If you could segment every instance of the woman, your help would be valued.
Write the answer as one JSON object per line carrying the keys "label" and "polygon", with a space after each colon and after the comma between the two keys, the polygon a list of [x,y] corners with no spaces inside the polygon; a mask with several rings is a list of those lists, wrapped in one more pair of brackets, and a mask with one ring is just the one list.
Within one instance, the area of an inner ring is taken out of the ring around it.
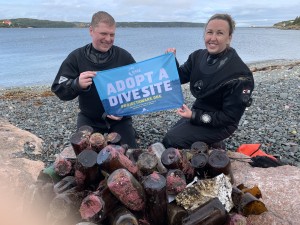
{"label": "woman", "polygon": [[[214,14],[208,21],[205,27],[205,31],[204,38],[206,49],[199,49],[190,54],[187,61],[181,66],[177,63],[180,80],[182,84],[190,82],[190,90],[192,94],[196,99],[191,109],[186,104],[176,111],[182,118],[169,130],[163,139],[163,143],[166,148],[171,147],[182,149],[189,149],[194,142],[201,141],[210,145],[221,141],[232,135],[237,128],[240,120],[246,108],[251,105],[252,100],[251,96],[254,86],[254,81],[252,73],[244,62],[240,58],[234,49],[230,47],[233,32],[235,27],[235,23],[229,14]],[[172,52],[176,55],[176,49],[170,48],[165,52]]]}

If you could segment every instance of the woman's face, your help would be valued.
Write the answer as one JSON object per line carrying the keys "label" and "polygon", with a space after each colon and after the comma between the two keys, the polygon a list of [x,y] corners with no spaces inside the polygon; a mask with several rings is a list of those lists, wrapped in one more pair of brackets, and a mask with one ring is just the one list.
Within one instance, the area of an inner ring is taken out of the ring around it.
{"label": "woman's face", "polygon": [[223,51],[230,45],[230,40],[231,42],[232,35],[229,35],[229,25],[227,21],[219,19],[215,19],[210,21],[209,21],[206,27],[204,36],[206,49],[207,49],[210,54],[217,54]]}

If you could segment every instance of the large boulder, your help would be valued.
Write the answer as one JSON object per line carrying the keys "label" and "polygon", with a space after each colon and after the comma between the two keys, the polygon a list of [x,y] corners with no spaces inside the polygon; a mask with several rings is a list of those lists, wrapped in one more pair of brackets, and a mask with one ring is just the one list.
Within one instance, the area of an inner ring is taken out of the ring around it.
{"label": "large boulder", "polygon": [[22,130],[10,124],[6,121],[0,118],[0,160],[1,164],[0,169],[0,182],[2,189],[8,185],[16,191],[23,191],[24,187],[35,182],[38,174],[43,169],[44,165],[41,161],[34,161],[29,159],[25,157],[24,146],[25,144],[30,145],[33,151],[28,153],[32,155],[36,154],[40,154],[42,142],[42,140],[36,136],[27,131]]}
{"label": "large boulder", "polygon": [[258,186],[262,193],[262,197],[261,201],[267,206],[268,211],[258,215],[252,215],[248,216],[247,221],[254,225],[283,225],[300,224],[300,172],[300,168],[288,165],[277,167],[263,168],[250,166],[246,156],[242,154],[234,152],[230,152],[229,155],[232,158],[236,158],[236,160],[233,159],[231,165],[236,185],[243,184],[247,187],[252,187],[256,185]]}
{"label": "large boulder", "polygon": [[41,150],[42,140],[29,132],[20,129],[10,124],[6,121],[0,118],[0,192],[0,209],[1,213],[0,224],[28,224],[33,225],[38,223],[33,222],[33,217],[26,219],[20,214],[23,212],[27,205],[23,203],[24,196],[30,186],[34,184],[39,173],[44,168],[44,164],[40,161],[35,161],[24,157],[24,144],[29,146],[34,150],[28,153],[33,156],[40,153]]}

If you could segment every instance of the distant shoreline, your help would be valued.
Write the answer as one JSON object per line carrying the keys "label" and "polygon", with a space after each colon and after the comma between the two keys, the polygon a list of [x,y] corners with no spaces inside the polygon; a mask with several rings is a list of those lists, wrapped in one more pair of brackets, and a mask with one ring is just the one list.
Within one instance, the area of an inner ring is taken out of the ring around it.
{"label": "distant shoreline", "polygon": [[[90,26],[90,22],[73,22],[59,21],[43,20],[27,18],[18,18],[14,19],[0,19],[0,28],[86,28]],[[117,27],[129,27],[134,28],[149,27],[153,28],[154,27],[160,27],[164,28],[171,27],[204,27],[206,23],[188,22],[179,22],[175,21],[169,22],[140,22],[134,21],[136,22],[116,22]],[[287,30],[299,30],[300,26],[297,22],[295,25],[292,21],[286,21],[280,22],[275,24],[271,26],[247,26],[247,28],[271,28]]]}

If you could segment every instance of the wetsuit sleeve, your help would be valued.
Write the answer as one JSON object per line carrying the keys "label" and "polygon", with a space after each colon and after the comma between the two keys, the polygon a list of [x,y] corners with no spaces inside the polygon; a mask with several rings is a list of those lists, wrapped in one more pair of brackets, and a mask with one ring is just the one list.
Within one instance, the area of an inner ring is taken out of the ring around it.
{"label": "wetsuit sleeve", "polygon": [[51,87],[52,92],[53,92],[62,100],[68,101],[69,100],[75,99],[80,93],[84,91],[84,90],[80,88],[78,80],[79,74],[78,66],[76,64],[77,60],[75,56],[71,54],[63,61],[63,62],[59,70]]}
{"label": "wetsuit sleeve", "polygon": [[246,107],[250,106],[251,102],[251,96],[254,86],[253,79],[240,79],[225,85],[222,89],[223,89],[222,100],[222,108],[218,111],[206,111],[199,109],[192,109],[192,114],[191,123],[197,125],[201,125],[211,127],[223,127],[231,125],[237,126],[246,108]]}
{"label": "wetsuit sleeve", "polygon": [[177,65],[179,65],[177,59],[176,62],[179,76],[181,84],[184,84],[189,82],[190,80],[190,75],[192,70],[193,60],[192,53],[188,58],[188,59],[185,63],[180,66]]}

